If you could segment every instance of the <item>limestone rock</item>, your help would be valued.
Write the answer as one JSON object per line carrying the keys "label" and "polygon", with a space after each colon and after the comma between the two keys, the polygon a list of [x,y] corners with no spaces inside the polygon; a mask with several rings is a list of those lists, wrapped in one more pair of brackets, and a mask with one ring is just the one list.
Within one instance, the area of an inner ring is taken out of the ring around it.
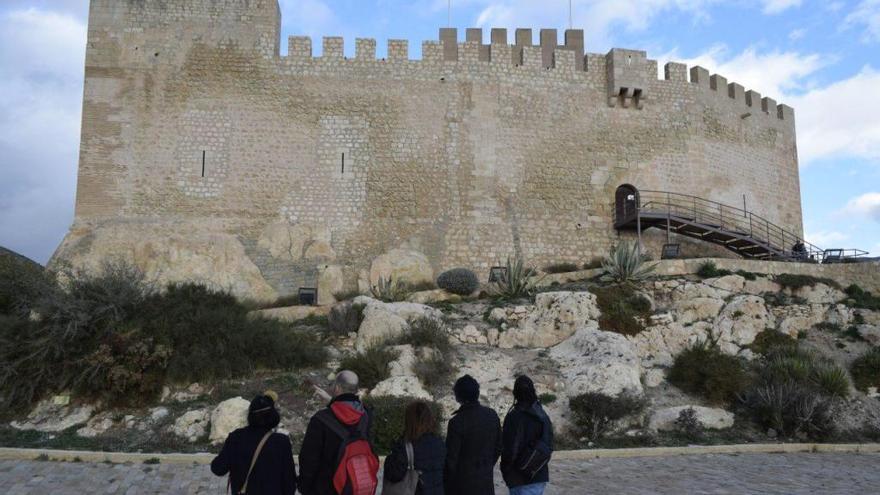
{"label": "limestone rock", "polygon": [[149,421],[153,423],[159,422],[169,416],[169,410],[164,407],[156,407],[149,410]]}
{"label": "limestone rock", "polygon": [[335,260],[337,255],[328,241],[318,240],[311,243],[306,249],[304,256],[305,259],[310,260]]}
{"label": "limestone rock", "polygon": [[677,321],[682,324],[688,324],[700,321],[711,320],[717,317],[724,305],[724,301],[720,299],[703,297],[698,297],[690,299],[683,299],[676,302],[674,306],[675,313],[677,316]]}
{"label": "limestone rock", "polygon": [[372,286],[376,285],[380,279],[390,279],[396,283],[405,283],[413,285],[427,283],[433,283],[434,279],[433,269],[427,257],[423,254],[417,251],[401,249],[394,249],[377,257],[372,262],[369,274],[369,281]]}
{"label": "limestone rock", "polygon": [[414,376],[413,365],[416,360],[415,349],[410,345],[400,345],[393,347],[399,354],[397,359],[388,364],[390,376]]}
{"label": "limestone rock", "polygon": [[651,369],[645,372],[643,380],[645,387],[651,388],[655,388],[661,385],[665,380],[665,375],[662,370],[654,368],[656,369]]}
{"label": "limestone rock", "polygon": [[95,406],[88,404],[75,406],[61,403],[52,399],[47,399],[38,403],[23,422],[14,421],[9,424],[14,428],[20,430],[34,430],[42,432],[59,432],[75,426],[86,424],[92,417],[95,411]]}
{"label": "limestone rock", "polygon": [[777,330],[795,339],[799,333],[808,331],[815,325],[824,320],[824,308],[820,305],[804,306],[803,304],[783,307],[780,317],[780,322]]}
{"label": "limestone rock", "polygon": [[659,430],[664,431],[676,430],[676,421],[682,411],[691,408],[696,412],[696,417],[705,428],[710,429],[719,430],[732,427],[734,423],[734,414],[725,410],[717,408],[710,408],[699,406],[677,406],[657,410],[652,413],[649,420],[648,429],[655,431]]}
{"label": "limestone rock", "polygon": [[311,229],[306,226],[300,225],[290,225],[285,219],[270,223],[266,226],[262,232],[258,241],[258,246],[269,251],[273,257],[290,261],[297,261],[302,258],[304,245],[311,238]]}
{"label": "limestone rock", "polygon": [[466,344],[479,344],[486,345],[488,344],[488,340],[487,336],[473,325],[467,325],[463,328],[454,332],[455,338],[459,341]]}
{"label": "limestone rock", "polygon": [[598,324],[592,321],[578,329],[573,336],[551,349],[550,355],[559,365],[561,374],[566,378],[566,389],[569,396],[590,392],[600,393],[611,396],[617,396],[625,392],[641,394],[643,389],[640,378],[642,370],[639,359],[630,341],[622,335],[611,332],[605,332],[598,329]]}
{"label": "limestone rock", "polygon": [[880,326],[871,325],[863,324],[856,327],[860,336],[866,341],[872,345],[876,346],[880,346]]}
{"label": "limestone rock", "polygon": [[535,301],[535,309],[515,327],[509,329],[499,336],[499,346],[503,348],[526,347],[535,347],[542,348],[554,346],[573,335],[577,328],[584,326],[590,321],[598,319],[600,314],[594,294],[587,292],[546,292],[537,294]]}
{"label": "limestone rock", "polygon": [[842,304],[838,304],[829,308],[825,316],[825,320],[829,323],[838,325],[842,327],[849,325],[853,318],[853,310]]}
{"label": "limestone rock", "polygon": [[443,289],[433,289],[435,290],[419,291],[408,296],[407,301],[410,302],[422,304],[426,304],[444,302],[456,303],[461,302],[462,298],[458,295],[450,293]]}
{"label": "limestone rock", "polygon": [[723,352],[736,355],[741,348],[752,343],[757,335],[766,329],[774,326],[774,320],[772,316],[767,310],[763,299],[757,296],[745,295],[734,297],[724,308],[715,322],[713,330],[714,335],[719,338],[719,347]]}
{"label": "limestone rock", "polygon": [[719,278],[711,279],[705,281],[706,284],[717,289],[723,290],[734,293],[742,292],[745,285],[745,278],[739,275],[728,275]]}
{"label": "limestone rock", "polygon": [[781,290],[781,286],[769,279],[764,277],[758,277],[753,281],[746,281],[744,285],[743,292],[750,295],[760,295],[766,293],[776,293]]}
{"label": "limestone rock", "polygon": [[372,396],[413,397],[421,399],[433,400],[432,395],[426,391],[416,376],[408,375],[406,376],[392,376],[376,385],[369,394]]}
{"label": "limestone rock", "polygon": [[342,267],[337,265],[324,265],[319,267],[317,287],[318,291],[318,305],[322,306],[333,305],[336,301],[334,295],[343,291],[344,287],[344,276]]}
{"label": "limestone rock", "polygon": [[85,426],[77,430],[77,435],[86,438],[94,438],[104,433],[112,428],[115,424],[109,414],[100,414],[90,419]]}
{"label": "limestone rock", "polygon": [[387,340],[401,335],[408,328],[408,323],[420,317],[442,319],[442,312],[425,305],[407,302],[386,303],[364,296],[360,296],[354,299],[353,304],[364,304],[363,318],[357,334],[356,346],[357,350],[362,351],[375,344],[379,344]]}
{"label": "limestone rock", "polygon": [[641,365],[646,368],[657,367],[668,367],[672,365],[676,356],[690,346],[707,338],[707,333],[703,325],[684,326],[677,322],[667,324],[648,327],[645,331],[633,336],[628,337],[641,361]]}
{"label": "limestone rock", "polygon": [[313,316],[325,316],[329,314],[332,306],[290,306],[288,307],[274,308],[254,311],[250,314],[278,320],[288,322],[295,322]]}
{"label": "limestone rock", "polygon": [[846,295],[837,289],[821,283],[818,283],[813,286],[805,286],[793,292],[793,295],[804,299],[811,304],[835,304],[847,298]]}
{"label": "limestone rock", "polygon": [[206,409],[199,409],[186,412],[181,416],[170,426],[169,431],[180,437],[185,438],[190,442],[195,442],[202,438],[206,435],[210,419],[210,412]]}
{"label": "limestone rock", "polygon": [[212,411],[210,420],[211,424],[210,439],[213,444],[218,444],[223,442],[231,432],[247,425],[247,415],[250,402],[240,397],[236,397],[222,402]]}

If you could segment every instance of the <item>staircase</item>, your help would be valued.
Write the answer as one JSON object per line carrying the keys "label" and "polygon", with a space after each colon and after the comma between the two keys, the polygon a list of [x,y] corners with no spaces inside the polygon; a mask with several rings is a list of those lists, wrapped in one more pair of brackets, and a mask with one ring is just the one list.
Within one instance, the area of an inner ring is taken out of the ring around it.
{"label": "staircase", "polygon": [[[702,198],[672,192],[639,190],[634,201],[618,200],[615,206],[614,227],[619,230],[636,230],[640,232],[649,228],[660,228],[676,234],[698,239],[725,247],[745,258],[783,261],[822,262],[825,252],[820,248],[805,241],[799,236],[749,211]],[[798,243],[802,245],[802,249],[793,248]]]}

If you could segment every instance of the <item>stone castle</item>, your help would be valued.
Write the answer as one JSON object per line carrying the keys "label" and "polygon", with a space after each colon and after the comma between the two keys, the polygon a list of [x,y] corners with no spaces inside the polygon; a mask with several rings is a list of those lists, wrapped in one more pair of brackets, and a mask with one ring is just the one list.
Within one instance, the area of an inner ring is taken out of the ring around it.
{"label": "stone castle", "polygon": [[[622,234],[613,228],[615,192],[623,183],[647,190],[673,191],[736,205],[747,199],[752,211],[803,235],[793,109],[700,68],[669,62],[660,78],[657,64],[642,51],[614,49],[606,54],[585,53],[583,30],[567,30],[561,45],[556,30],[542,29],[535,44],[530,29],[516,29],[511,44],[506,29],[492,29],[487,43],[481,29],[468,29],[462,42],[456,29],[440,29],[439,41],[422,42],[421,59],[412,59],[407,40],[388,40],[387,58],[377,59],[375,39],[356,39],[354,57],[345,57],[343,38],[324,37],[321,57],[314,57],[311,38],[290,36],[287,56],[280,55],[280,12],[277,0],[91,0],[75,222],[52,261],[90,269],[109,258],[127,258],[163,281],[195,279],[222,286],[245,298],[268,299],[316,286],[323,302],[338,290],[369,287],[380,275],[400,269],[418,280],[457,266],[473,268],[484,279],[491,267],[517,254],[537,266],[553,262],[582,262],[606,253]],[[660,236],[646,237],[647,244],[656,247]]]}

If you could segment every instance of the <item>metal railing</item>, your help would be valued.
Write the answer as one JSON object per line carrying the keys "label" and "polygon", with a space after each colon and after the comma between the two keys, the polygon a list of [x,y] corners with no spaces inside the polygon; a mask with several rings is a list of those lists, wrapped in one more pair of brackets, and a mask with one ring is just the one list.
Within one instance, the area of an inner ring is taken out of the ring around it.
{"label": "metal railing", "polygon": [[[654,219],[665,216],[667,220],[678,219],[703,226],[708,229],[747,239],[755,249],[763,249],[770,260],[774,258],[810,262],[822,262],[826,256],[826,251],[806,241],[802,237],[771,222],[765,218],[741,208],[694,196],[664,191],[639,190],[639,204],[624,204],[621,209],[615,206],[615,224],[636,219],[649,215]],[[840,262],[869,254],[859,250],[828,250],[845,252],[835,254],[835,261]],[[738,249],[746,255],[750,247],[746,245]]]}

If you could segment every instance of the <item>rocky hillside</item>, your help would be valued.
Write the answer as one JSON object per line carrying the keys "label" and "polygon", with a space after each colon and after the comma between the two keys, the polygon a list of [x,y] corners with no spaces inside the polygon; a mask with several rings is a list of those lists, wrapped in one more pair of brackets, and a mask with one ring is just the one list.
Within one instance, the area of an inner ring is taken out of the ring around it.
{"label": "rocky hillside", "polygon": [[[58,396],[41,403],[27,418],[20,418],[3,432],[3,443],[18,445],[96,445],[127,449],[208,450],[242,422],[249,397],[268,387],[280,392],[284,427],[297,441],[309,417],[322,403],[312,396],[311,384],[323,384],[338,368],[353,368],[361,374],[365,396],[382,410],[398,398],[418,398],[437,402],[447,417],[457,408],[450,389],[453,377],[468,373],[481,382],[482,401],[502,414],[511,406],[511,389],[515,375],[531,375],[556,426],[563,446],[615,445],[766,441],[776,439],[860,440],[880,437],[880,403],[877,392],[880,362],[880,320],[876,298],[854,287],[845,288],[832,281],[803,276],[764,276],[745,272],[703,277],[696,275],[655,278],[634,286],[609,284],[596,277],[571,282],[561,277],[521,298],[455,296],[439,289],[407,295],[408,301],[388,302],[361,295],[323,310],[299,307],[267,310],[262,315],[298,319],[298,325],[320,333],[331,358],[326,366],[294,371],[264,371],[242,380],[168,386],[155,404],[145,408],[120,410]],[[809,420],[792,423],[787,419],[798,408],[810,408]],[[778,402],[767,401],[767,393],[777,393]],[[772,422],[775,410],[783,420]]]}

